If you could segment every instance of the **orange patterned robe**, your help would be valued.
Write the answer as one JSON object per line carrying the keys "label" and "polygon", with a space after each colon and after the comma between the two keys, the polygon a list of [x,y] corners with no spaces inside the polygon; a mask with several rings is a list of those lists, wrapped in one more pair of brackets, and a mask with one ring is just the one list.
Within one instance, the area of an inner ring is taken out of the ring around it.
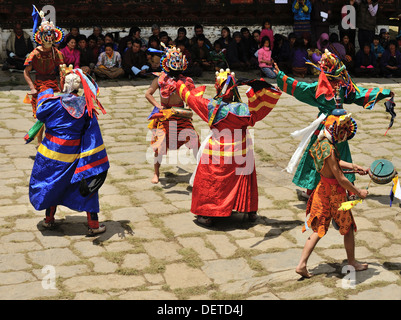
{"label": "orange patterned robe", "polygon": [[[345,211],[339,211],[338,209],[342,203],[348,201],[346,190],[340,185],[336,179],[330,179],[321,175],[321,179],[315,190],[312,193],[307,204],[306,214],[309,218],[306,223],[308,227],[318,234],[320,238],[325,235],[332,219],[336,222],[339,227],[339,231],[341,235],[347,234],[351,228],[357,229],[351,210]],[[317,140],[311,149],[310,154],[314,160],[318,173],[322,170],[325,164],[325,160],[330,156],[331,152],[335,152],[337,160],[339,159],[337,149],[326,138],[321,141]],[[304,226],[302,232],[306,232],[306,226]]]}

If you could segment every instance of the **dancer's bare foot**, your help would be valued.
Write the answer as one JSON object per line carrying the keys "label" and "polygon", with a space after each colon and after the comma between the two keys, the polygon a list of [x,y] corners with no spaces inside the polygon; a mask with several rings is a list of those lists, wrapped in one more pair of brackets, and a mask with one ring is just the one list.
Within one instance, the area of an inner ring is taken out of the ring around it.
{"label": "dancer's bare foot", "polygon": [[348,264],[355,268],[355,271],[361,271],[366,270],[368,269],[368,265],[367,263],[363,263],[353,262],[355,263],[350,263]]}
{"label": "dancer's bare foot", "polygon": [[301,267],[298,266],[295,271],[297,271],[295,272],[305,278],[311,278],[313,275],[310,273],[308,271],[306,267],[307,266]]}
{"label": "dancer's bare foot", "polygon": [[157,184],[159,181],[159,175],[155,173],[151,181],[152,184]]}

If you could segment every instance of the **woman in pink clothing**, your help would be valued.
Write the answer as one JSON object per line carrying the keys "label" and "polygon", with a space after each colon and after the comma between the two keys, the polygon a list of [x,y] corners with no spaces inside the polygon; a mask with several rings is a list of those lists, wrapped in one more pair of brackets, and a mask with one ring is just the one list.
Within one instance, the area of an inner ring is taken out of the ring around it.
{"label": "woman in pink clothing", "polygon": [[66,42],[66,47],[60,50],[62,53],[64,57],[64,62],[67,66],[69,65],[73,65],[73,68],[80,68],[80,51],[76,48],[77,44],[76,38],[72,35],[71,35],[67,37]]}
{"label": "woman in pink clothing", "polygon": [[270,38],[270,44],[271,50],[273,50],[274,44],[274,36],[273,31],[271,27],[271,23],[269,19],[265,19],[263,23],[262,28],[260,35],[260,39],[264,39],[262,38],[266,36]]}
{"label": "woman in pink clothing", "polygon": [[262,47],[258,50],[258,58],[259,66],[263,74],[267,77],[272,79],[276,78],[277,74],[274,71],[274,67],[272,57],[272,51],[270,47],[270,41],[269,37],[265,36],[264,38],[263,36],[261,43]]}

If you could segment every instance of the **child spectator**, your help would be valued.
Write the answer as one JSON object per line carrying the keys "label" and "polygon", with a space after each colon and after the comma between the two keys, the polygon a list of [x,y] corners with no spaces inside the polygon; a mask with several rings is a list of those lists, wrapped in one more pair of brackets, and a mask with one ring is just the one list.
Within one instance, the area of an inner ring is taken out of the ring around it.
{"label": "child spectator", "polygon": [[104,78],[114,79],[120,77],[124,75],[124,71],[121,66],[121,56],[119,52],[113,50],[113,44],[108,42],[105,46],[105,52],[102,52],[99,56],[97,64],[93,72],[99,77]]}
{"label": "child spectator", "polygon": [[266,37],[263,37],[261,43],[263,44],[262,46],[258,51],[258,57],[259,67],[263,75],[271,79],[275,79],[277,75],[274,71],[274,69],[272,57],[272,52],[270,46],[270,39],[268,36],[264,36]]}
{"label": "child spectator", "polygon": [[222,69],[226,70],[228,67],[227,61],[224,53],[222,50],[221,46],[219,41],[216,40],[214,43],[214,48],[210,53],[212,61],[213,62],[215,67],[215,71],[220,71],[218,70]]}
{"label": "child spectator", "polygon": [[401,53],[397,48],[397,42],[394,40],[390,40],[388,47],[384,52],[381,59],[381,69],[382,73],[386,78],[397,77],[401,77]]}
{"label": "child spectator", "polygon": [[199,66],[202,70],[206,70],[209,71],[214,69],[214,66],[211,58],[209,49],[206,47],[205,42],[205,36],[202,34],[197,37],[197,41],[195,45],[191,47],[191,55],[194,67],[195,66]]}
{"label": "child spectator", "polygon": [[122,66],[126,74],[129,78],[134,77],[145,77],[147,72],[149,68],[147,57],[145,52],[141,48],[142,44],[137,38],[133,42],[132,49],[124,54]]}
{"label": "child spectator", "polygon": [[67,65],[73,65],[75,69],[80,67],[80,51],[76,48],[77,44],[77,42],[75,36],[71,35],[69,36],[68,36],[65,42],[66,42],[66,46],[60,50],[63,53],[64,57],[64,63]]}
{"label": "child spectator", "polygon": [[[265,19],[263,22],[262,29],[260,33],[260,39],[262,39],[266,36],[269,37],[270,42],[271,46],[271,50],[275,49],[274,48],[274,36],[273,31],[271,27],[271,22],[269,19]],[[261,47],[263,46],[262,44]]]}
{"label": "child spectator", "polygon": [[296,40],[291,60],[292,62],[292,72],[296,77],[300,77],[304,78],[307,73],[308,69],[306,64],[306,60],[308,57],[308,53],[304,44],[304,42],[303,38],[299,37]]}
{"label": "child spectator", "polygon": [[373,40],[373,42],[371,45],[371,51],[375,54],[376,60],[379,66],[380,63],[380,60],[385,50],[380,44],[380,37],[377,35],[376,34]]}
{"label": "child spectator", "polygon": [[377,65],[376,58],[375,54],[371,51],[371,47],[369,43],[366,43],[363,47],[363,48],[358,51],[355,58],[355,75],[358,77],[374,77],[378,76],[379,72]]}

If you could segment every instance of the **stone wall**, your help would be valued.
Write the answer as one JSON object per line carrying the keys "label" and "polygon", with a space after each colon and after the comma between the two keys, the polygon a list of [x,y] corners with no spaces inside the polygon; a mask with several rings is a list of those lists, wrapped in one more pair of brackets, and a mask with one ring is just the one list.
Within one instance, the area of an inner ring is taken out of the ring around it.
{"label": "stone wall", "polygon": [[[6,42],[10,34],[11,30],[9,29],[0,29],[0,63],[6,58]],[[204,26],[204,32],[206,36],[212,43],[220,37],[220,33],[222,26],[215,25],[217,26]],[[292,30],[292,26],[284,25],[278,25],[274,26],[274,33],[288,35]],[[235,31],[239,31],[243,27],[247,27],[251,33],[256,29],[260,29],[260,25],[243,26],[233,25],[228,25],[231,31],[231,35]],[[123,37],[128,34],[129,28],[105,28],[103,33],[112,32],[120,32],[120,37]],[[167,32],[173,40],[176,38],[178,26],[163,26],[162,30]],[[141,27],[141,36],[147,40],[151,34],[151,27]],[[192,27],[186,27],[188,39],[194,36],[194,31]],[[88,36],[92,33],[92,29],[84,29],[86,28],[80,30],[81,33]],[[338,26],[331,26],[330,32],[338,32]],[[384,27],[388,29],[390,27],[388,26],[377,26],[376,33],[378,33],[380,29]],[[32,35],[32,29],[25,29],[25,31]],[[67,33],[67,30],[63,30]]]}

